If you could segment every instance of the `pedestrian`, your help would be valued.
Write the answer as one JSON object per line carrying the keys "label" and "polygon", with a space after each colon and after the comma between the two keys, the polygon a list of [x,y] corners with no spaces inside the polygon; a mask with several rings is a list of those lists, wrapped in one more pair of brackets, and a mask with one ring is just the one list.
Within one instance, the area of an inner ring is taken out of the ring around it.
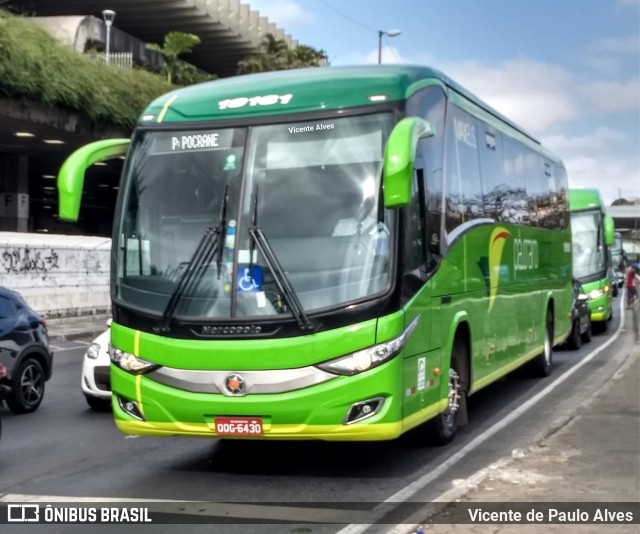
{"label": "pedestrian", "polygon": [[638,283],[638,270],[640,266],[637,262],[633,262],[628,269],[626,275],[626,289],[627,305],[627,309],[631,309],[633,303],[637,300],[638,296],[638,292],[637,287]]}

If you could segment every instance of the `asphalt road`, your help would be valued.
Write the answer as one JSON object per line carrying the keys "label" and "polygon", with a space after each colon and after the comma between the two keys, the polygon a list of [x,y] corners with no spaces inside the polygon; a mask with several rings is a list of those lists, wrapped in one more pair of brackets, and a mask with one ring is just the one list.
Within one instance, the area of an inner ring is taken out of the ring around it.
{"label": "asphalt road", "polygon": [[[90,340],[60,342],[55,345],[54,371],[42,405],[34,414],[15,416],[4,405],[0,408],[3,428],[0,443],[0,502],[49,501],[161,500],[153,505],[168,512],[190,512],[191,518],[215,524],[185,526],[185,532],[247,532],[249,523],[260,525],[259,532],[317,533],[332,532],[352,533],[366,531],[365,523],[377,520],[396,525],[412,511],[411,502],[433,501],[454,484],[520,447],[524,447],[562,415],[571,412],[612,376],[626,353],[620,349],[618,297],[614,318],[605,334],[597,334],[579,350],[555,350],[553,375],[545,379],[527,379],[508,377],[472,396],[469,407],[470,424],[461,428],[454,442],[445,447],[427,447],[412,433],[395,441],[377,443],[251,442],[177,438],[125,437],[115,428],[110,414],[90,411],[80,390],[82,356]],[[176,532],[175,525],[140,525],[133,527],[111,525],[92,528],[118,532],[141,531]],[[78,525],[45,525],[43,532],[84,532]],[[196,507],[176,501],[207,501]]]}

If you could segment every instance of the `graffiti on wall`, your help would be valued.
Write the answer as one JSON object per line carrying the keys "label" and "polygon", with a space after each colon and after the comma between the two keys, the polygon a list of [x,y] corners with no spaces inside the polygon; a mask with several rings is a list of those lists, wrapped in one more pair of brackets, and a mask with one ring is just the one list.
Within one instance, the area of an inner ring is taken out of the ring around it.
{"label": "graffiti on wall", "polygon": [[54,269],[59,269],[59,256],[53,248],[49,249],[9,248],[4,248],[0,250],[0,264],[5,273],[47,273]]}

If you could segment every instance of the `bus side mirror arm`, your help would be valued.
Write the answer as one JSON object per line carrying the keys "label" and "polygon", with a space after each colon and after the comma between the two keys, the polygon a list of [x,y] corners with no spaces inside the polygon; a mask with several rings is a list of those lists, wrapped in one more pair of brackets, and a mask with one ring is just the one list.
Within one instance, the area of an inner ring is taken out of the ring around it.
{"label": "bus side mirror arm", "polygon": [[418,117],[404,117],[393,129],[386,144],[383,167],[384,203],[386,208],[399,208],[408,204],[411,196],[411,186],[416,159],[417,144],[420,139],[432,136],[436,132],[430,123]]}
{"label": "bus side mirror arm", "polygon": [[126,154],[130,140],[122,138],[97,141],[83,146],[76,150],[65,160],[58,173],[57,184],[59,200],[59,216],[62,221],[76,222],[78,219],[86,169],[96,162]]}

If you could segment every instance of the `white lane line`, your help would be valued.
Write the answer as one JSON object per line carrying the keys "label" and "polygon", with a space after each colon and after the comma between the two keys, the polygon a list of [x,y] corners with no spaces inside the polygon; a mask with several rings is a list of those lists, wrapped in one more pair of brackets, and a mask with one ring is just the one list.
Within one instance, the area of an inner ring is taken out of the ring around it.
{"label": "white lane line", "polygon": [[[624,316],[621,299],[620,309],[621,315],[620,325],[617,330],[608,341],[587,355],[583,360],[567,371],[553,382],[491,427],[483,432],[437,467],[410,484],[387,499],[371,511],[371,523],[365,524],[352,524],[340,530],[337,534],[359,534],[367,530],[370,526],[389,512],[391,507],[407,501],[430,483],[445,473],[482,444],[516,420],[547,395],[559,386],[582,367],[611,345],[619,336],[624,326]],[[438,503],[443,494],[433,500]]]}
{"label": "white lane line", "polygon": [[71,347],[65,347],[53,344],[49,345],[50,350],[57,353],[68,351],[76,350],[88,347],[92,343],[88,342],[78,341],[73,341],[79,346]]}

